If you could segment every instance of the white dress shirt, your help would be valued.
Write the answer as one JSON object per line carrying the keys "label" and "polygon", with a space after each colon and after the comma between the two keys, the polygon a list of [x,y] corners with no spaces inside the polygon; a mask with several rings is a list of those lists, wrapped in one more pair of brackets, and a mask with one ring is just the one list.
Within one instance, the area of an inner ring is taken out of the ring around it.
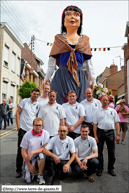
{"label": "white dress shirt", "polygon": [[96,110],[101,108],[101,106],[102,106],[100,101],[99,100],[94,98],[92,102],[90,102],[86,99],[85,98],[82,102],[81,100],[81,103],[83,106],[85,110],[85,117],[84,121],[89,123],[93,123],[93,120],[94,114]]}
{"label": "white dress shirt", "polygon": [[116,110],[109,107],[107,109],[103,109],[102,107],[96,111],[95,112],[94,116],[93,121],[94,124],[98,124],[97,128],[98,126],[98,128],[108,130],[115,129],[115,123],[119,122],[120,121],[118,116]]}

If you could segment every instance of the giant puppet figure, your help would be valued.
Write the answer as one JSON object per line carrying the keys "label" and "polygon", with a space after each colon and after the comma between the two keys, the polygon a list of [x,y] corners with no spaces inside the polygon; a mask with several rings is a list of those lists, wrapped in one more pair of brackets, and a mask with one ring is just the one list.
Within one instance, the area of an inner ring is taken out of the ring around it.
{"label": "giant puppet figure", "polygon": [[49,56],[48,67],[44,83],[45,84],[48,82],[51,77],[55,69],[55,66],[58,65],[59,67],[54,76],[52,80],[51,85],[52,90],[56,91],[57,93],[57,97],[56,101],[60,104],[64,103],[66,102],[67,94],[70,90],[74,90],[77,94],[77,101],[80,102],[85,99],[85,89],[89,87],[89,83],[86,77],[86,75],[82,68],[84,61],[86,64],[87,72],[94,86],[96,85],[95,79],[95,75],[93,70],[93,66],[91,60],[92,55],[90,46],[89,41],[89,37],[81,34],[82,28],[83,14],[80,8],[71,5],[65,8],[62,14],[62,19],[61,34],[56,35],[55,38],[51,51]]}

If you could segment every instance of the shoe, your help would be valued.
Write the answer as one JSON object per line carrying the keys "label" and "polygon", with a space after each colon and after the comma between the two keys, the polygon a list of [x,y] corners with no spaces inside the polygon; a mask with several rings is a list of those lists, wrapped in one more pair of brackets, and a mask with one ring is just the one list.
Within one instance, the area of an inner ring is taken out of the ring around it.
{"label": "shoe", "polygon": [[119,144],[119,141],[116,141],[115,144]]}
{"label": "shoe", "polygon": [[123,141],[121,141],[121,144],[125,145],[125,142]]}
{"label": "shoe", "polygon": [[116,176],[116,174],[113,170],[109,170],[108,173],[113,176]]}
{"label": "shoe", "polygon": [[94,182],[94,179],[92,175],[88,176],[89,183],[90,182]]}
{"label": "shoe", "polygon": [[39,185],[41,185],[45,184],[45,180],[44,180],[42,175],[38,175],[37,177],[37,181],[39,181]]}
{"label": "shoe", "polygon": [[16,172],[15,178],[16,176],[16,178],[20,178],[22,175],[22,173],[20,172]]}
{"label": "shoe", "polygon": [[4,131],[6,128],[3,128]]}
{"label": "shoe", "polygon": [[66,176],[65,174],[61,174],[60,176],[60,180],[64,180]]}
{"label": "shoe", "polygon": [[102,174],[102,170],[98,170],[96,174],[97,176],[101,176]]}
{"label": "shoe", "polygon": [[47,182],[48,185],[52,185],[54,180],[54,176],[50,176]]}
{"label": "shoe", "polygon": [[0,129],[1,131],[1,127]]}

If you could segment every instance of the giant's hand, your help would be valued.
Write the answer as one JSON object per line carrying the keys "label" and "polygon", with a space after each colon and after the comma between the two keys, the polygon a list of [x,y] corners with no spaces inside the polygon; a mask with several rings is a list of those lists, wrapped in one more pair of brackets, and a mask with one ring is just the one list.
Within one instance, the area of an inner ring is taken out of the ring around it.
{"label": "giant's hand", "polygon": [[96,85],[97,87],[97,84],[95,83],[93,83],[92,88],[93,90]]}

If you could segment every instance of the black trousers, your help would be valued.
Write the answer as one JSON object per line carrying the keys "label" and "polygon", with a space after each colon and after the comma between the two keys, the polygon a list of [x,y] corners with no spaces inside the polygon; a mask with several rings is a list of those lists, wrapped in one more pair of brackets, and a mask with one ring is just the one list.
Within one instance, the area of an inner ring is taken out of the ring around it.
{"label": "black trousers", "polygon": [[89,136],[94,137],[93,130],[93,125],[94,124],[90,123],[83,121],[83,124],[86,124],[89,128],[90,131]]}
{"label": "black trousers", "polygon": [[[59,164],[56,164],[53,158],[51,158],[51,169],[49,169],[48,174],[48,176],[55,176],[55,170],[61,170],[61,175],[65,175],[64,176],[68,174],[70,175],[72,172],[71,165],[69,168],[69,172],[65,173],[63,171],[63,166],[69,161],[67,160],[61,160]],[[46,161],[47,163],[47,160]]]}
{"label": "black trousers", "polygon": [[20,130],[18,132],[18,147],[17,151],[16,164],[16,172],[22,172],[23,159],[21,153],[21,149],[20,145],[23,137],[26,132],[26,131],[20,128]]}
{"label": "black trousers", "polygon": [[[94,159],[89,159],[87,163],[87,165],[88,169],[86,170],[81,170],[80,167],[77,162],[74,161],[74,167],[75,171],[77,174],[78,175],[82,175],[84,171],[85,173],[86,171],[87,176],[89,176],[95,173],[97,168],[98,168],[99,162],[97,158],[92,158]],[[82,159],[81,162],[83,161]]]}
{"label": "black trousers", "polygon": [[113,129],[108,131],[109,132],[104,132],[104,131],[98,128],[97,130],[98,140],[99,140],[98,147],[98,151],[99,157],[98,155],[99,163],[98,169],[100,170],[103,170],[103,166],[104,162],[103,157],[103,150],[104,142],[106,141],[108,153],[108,171],[111,170],[115,169],[114,168],[114,164],[116,159],[115,156],[115,138],[114,131]]}

